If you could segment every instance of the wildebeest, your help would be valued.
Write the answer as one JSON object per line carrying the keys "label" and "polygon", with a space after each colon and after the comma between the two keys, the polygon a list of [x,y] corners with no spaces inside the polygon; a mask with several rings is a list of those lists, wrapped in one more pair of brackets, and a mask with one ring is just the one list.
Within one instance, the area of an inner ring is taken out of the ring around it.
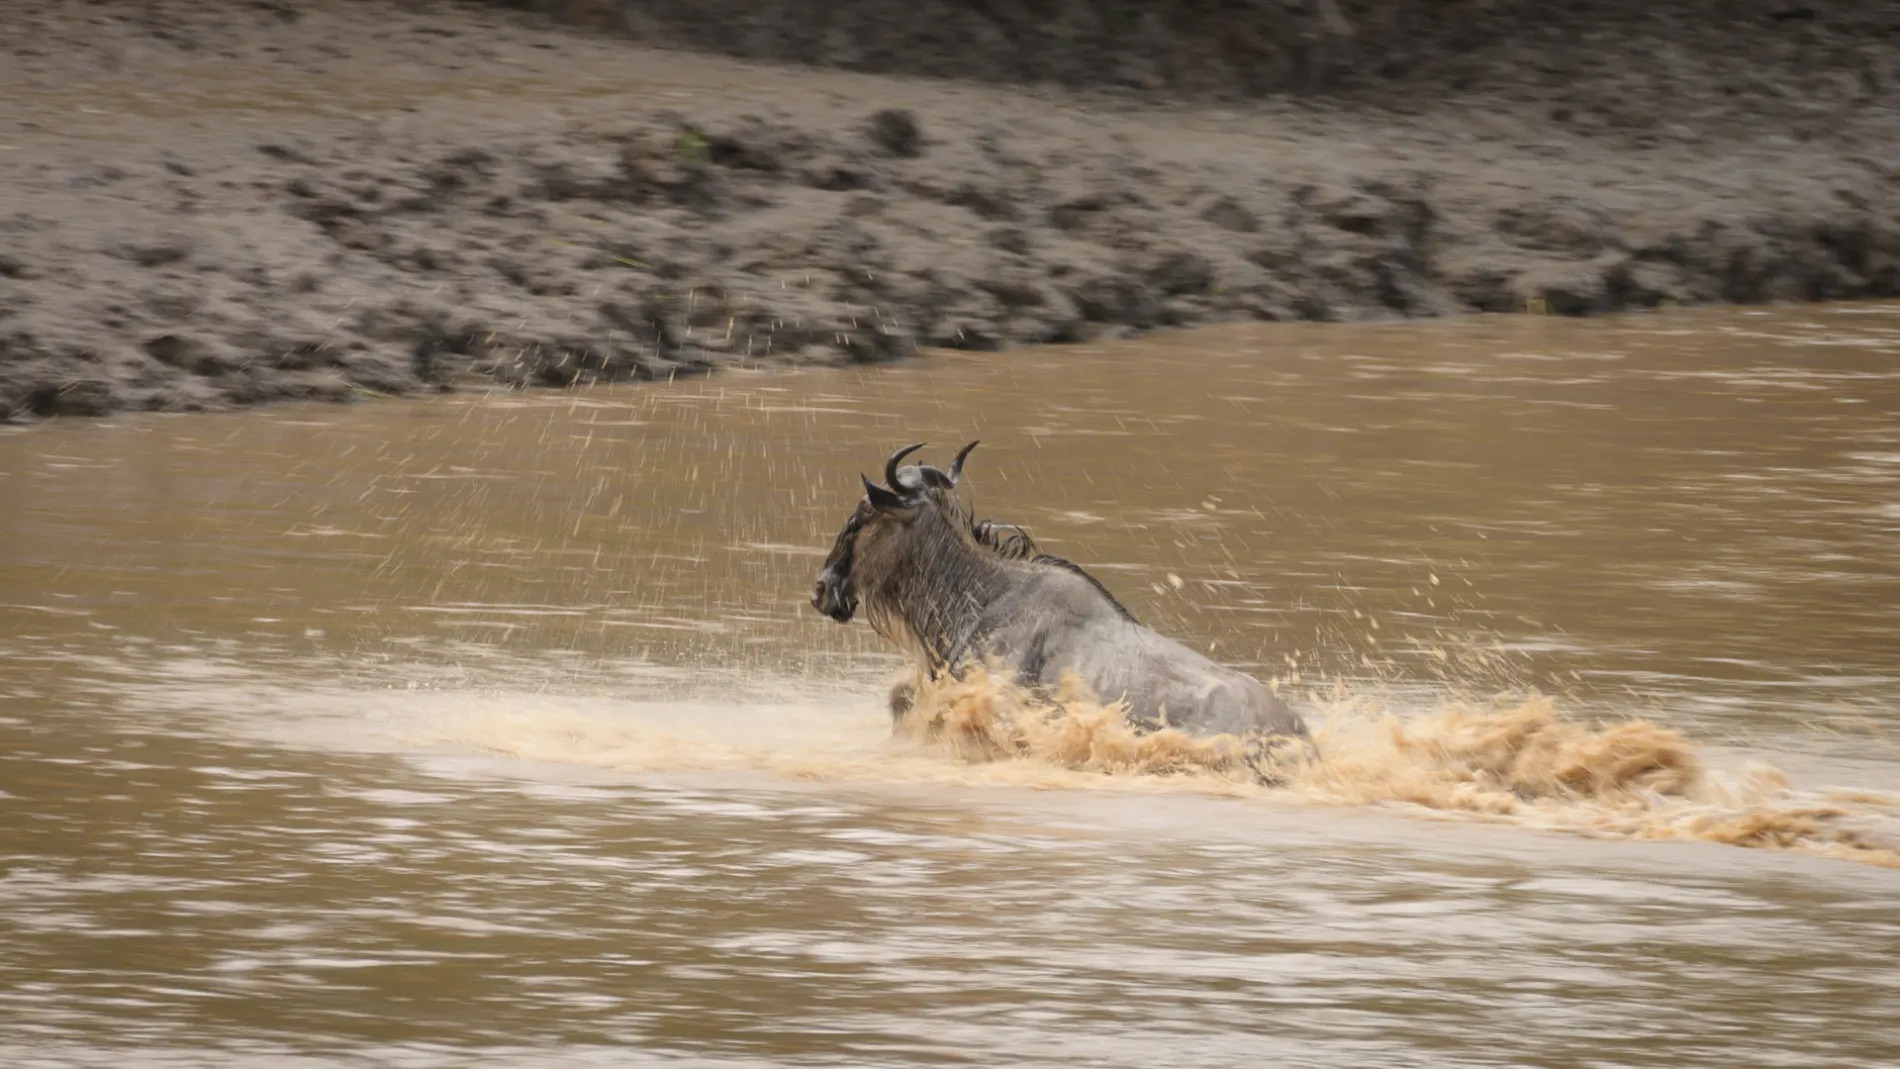
{"label": "wildebeest", "polygon": [[[1263,684],[1143,625],[1095,578],[1068,560],[1039,552],[1022,528],[975,520],[954,491],[975,441],[962,448],[947,471],[926,465],[898,466],[924,443],[900,448],[886,463],[884,487],[860,475],[866,493],[841,529],[815,584],[813,608],[843,624],[861,610],[875,631],[911,655],[920,677],[935,679],[973,663],[994,663],[1031,688],[1054,688],[1071,671],[1103,701],[1125,701],[1130,720],[1139,730],[1170,726],[1201,737],[1225,734],[1255,741],[1279,737],[1306,740],[1308,732],[1300,716]],[[894,717],[908,708],[909,689],[901,684],[891,695]]]}

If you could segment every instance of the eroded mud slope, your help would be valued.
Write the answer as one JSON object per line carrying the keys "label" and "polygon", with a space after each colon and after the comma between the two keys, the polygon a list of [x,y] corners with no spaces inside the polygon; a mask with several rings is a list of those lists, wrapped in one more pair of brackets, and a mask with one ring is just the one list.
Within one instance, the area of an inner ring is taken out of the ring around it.
{"label": "eroded mud slope", "polygon": [[478,384],[563,384],[697,372],[736,362],[878,362],[930,345],[990,349],[1240,318],[1337,320],[1532,308],[1580,314],[1675,302],[1801,300],[1893,294],[1900,286],[1900,123],[1854,74],[1837,93],[1760,109],[1714,83],[1649,99],[1659,122],[1615,122],[1547,94],[1406,93],[1403,107],[1342,96],[1230,103],[948,82],[762,65],[661,50],[489,6],[351,3],[193,7],[109,2],[85,6],[9,3],[0,145],[0,418],[351,397]]}

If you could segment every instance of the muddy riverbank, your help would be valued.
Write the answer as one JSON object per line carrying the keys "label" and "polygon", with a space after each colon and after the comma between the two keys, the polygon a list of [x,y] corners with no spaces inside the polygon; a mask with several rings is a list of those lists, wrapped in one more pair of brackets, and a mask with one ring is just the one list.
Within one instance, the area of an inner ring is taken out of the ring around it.
{"label": "muddy riverbank", "polygon": [[200,408],[300,398],[341,400],[422,390],[660,378],[736,365],[889,361],[928,345],[988,350],[1243,319],[1343,320],[1528,309],[1579,315],[1667,303],[1815,300],[1900,293],[1900,118],[1891,106],[1894,39],[1856,23],[1852,49],[1809,53],[1819,15],[1750,37],[1727,26],[1706,55],[1663,40],[1655,57],[1525,71],[1515,82],[1493,49],[1483,78],[1416,63],[1373,85],[1236,103],[1169,95],[1178,78],[1132,76],[1138,91],[1017,87],[775,65],[655,49],[636,40],[495,7],[365,2],[294,5],[36,4],[5,0],[0,173],[0,419]]}

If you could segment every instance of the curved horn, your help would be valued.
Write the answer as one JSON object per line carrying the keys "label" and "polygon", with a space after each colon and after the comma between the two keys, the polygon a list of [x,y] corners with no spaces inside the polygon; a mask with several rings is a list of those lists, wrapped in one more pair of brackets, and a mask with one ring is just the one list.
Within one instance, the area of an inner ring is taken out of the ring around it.
{"label": "curved horn", "polygon": [[948,474],[952,487],[960,480],[963,465],[965,460],[972,450],[978,445],[979,441],[973,440],[956,454]]}
{"label": "curved horn", "polygon": [[911,453],[923,447],[926,443],[920,442],[900,449],[891,456],[887,462],[885,470],[885,480],[887,487],[893,491],[901,493],[903,489],[899,484],[897,478],[897,472],[900,461]]}

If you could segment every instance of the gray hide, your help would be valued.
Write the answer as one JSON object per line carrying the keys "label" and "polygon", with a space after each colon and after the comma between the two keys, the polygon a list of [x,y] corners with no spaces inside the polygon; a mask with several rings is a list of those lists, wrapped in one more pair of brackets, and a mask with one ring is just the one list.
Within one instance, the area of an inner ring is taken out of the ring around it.
{"label": "gray hide", "polygon": [[[995,658],[1024,685],[1054,687],[1071,670],[1103,700],[1124,700],[1136,725],[1148,729],[1169,725],[1197,735],[1308,737],[1302,719],[1263,684],[1141,624],[1092,576],[1063,559],[1039,553],[1022,530],[974,520],[953,492],[973,442],[959,453],[949,472],[927,466],[897,467],[918,445],[901,450],[886,463],[886,488],[864,480],[866,494],[841,530],[816,584],[812,603],[817,610],[844,624],[860,609],[876,631],[911,655],[921,678],[933,678],[973,661]],[[893,713],[901,713],[910,698],[902,686],[893,695]]]}

